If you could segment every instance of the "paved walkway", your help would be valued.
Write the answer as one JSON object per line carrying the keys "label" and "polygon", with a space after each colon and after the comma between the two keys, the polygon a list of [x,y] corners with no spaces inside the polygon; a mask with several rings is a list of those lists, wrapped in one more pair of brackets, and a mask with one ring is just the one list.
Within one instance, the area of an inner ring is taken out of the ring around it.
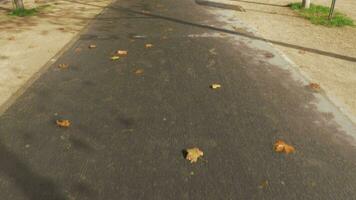
{"label": "paved walkway", "polygon": [[[322,113],[317,110],[328,106],[319,106],[316,95],[300,82],[295,81],[289,70],[279,67],[287,63],[272,50],[268,51],[250,47],[257,41],[217,27],[224,26],[203,8],[188,0],[169,0],[161,1],[132,0],[116,2],[94,21],[89,30],[0,117],[0,199],[17,200],[23,199],[38,200],[86,199],[90,200],[145,199],[212,199],[292,199],[315,200],[356,199],[356,149],[352,144],[354,139],[335,122],[333,113]],[[191,164],[183,158],[182,150],[195,145],[204,151],[204,157],[195,164]],[[273,151],[273,143],[278,139],[284,140],[296,147],[296,152],[290,155],[278,154]],[[69,119],[73,124],[68,128],[59,128],[53,123],[57,119]],[[110,57],[118,49],[128,50],[128,55],[111,62]],[[223,87],[216,91],[208,88],[211,83],[220,83]],[[69,64],[68,69],[58,69],[58,64]],[[98,48],[88,49],[89,44],[95,44]],[[153,44],[153,48],[145,48],[145,44]]]}

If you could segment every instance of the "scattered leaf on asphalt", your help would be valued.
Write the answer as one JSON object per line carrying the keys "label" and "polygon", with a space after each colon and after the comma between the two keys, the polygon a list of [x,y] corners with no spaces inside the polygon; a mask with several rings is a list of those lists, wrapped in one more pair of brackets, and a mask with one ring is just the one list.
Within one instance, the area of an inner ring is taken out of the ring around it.
{"label": "scattered leaf on asphalt", "polygon": [[70,66],[67,64],[60,64],[57,66],[61,69],[66,69]]}
{"label": "scattered leaf on asphalt", "polygon": [[316,91],[320,91],[321,88],[319,84],[315,83],[310,83],[309,86],[312,90]]}
{"label": "scattered leaf on asphalt", "polygon": [[119,50],[115,53],[118,55],[124,56],[128,54],[128,51],[124,50]]}
{"label": "scattered leaf on asphalt", "polygon": [[118,56],[112,56],[111,59],[112,61],[119,60],[121,58]]}
{"label": "scattered leaf on asphalt", "polygon": [[269,184],[268,180],[264,180],[264,182],[263,180],[259,186],[259,188],[263,189],[267,187],[268,187]]}
{"label": "scattered leaf on asphalt", "polygon": [[135,74],[139,75],[144,73],[144,69],[137,69],[135,72]]}
{"label": "scattered leaf on asphalt", "polygon": [[192,163],[193,163],[197,162],[198,158],[204,155],[203,154],[203,153],[199,148],[195,147],[194,148],[186,149],[186,154],[187,152],[186,159],[188,160]]}
{"label": "scattered leaf on asphalt", "polygon": [[213,89],[217,89],[221,88],[221,85],[216,83],[212,84],[210,87]]}
{"label": "scattered leaf on asphalt", "polygon": [[148,48],[152,48],[153,46],[153,44],[146,44],[145,47]]}
{"label": "scattered leaf on asphalt", "polygon": [[295,152],[295,148],[292,146],[288,144],[281,140],[277,140],[274,145],[274,150],[279,153],[287,153],[285,154],[293,153]]}
{"label": "scattered leaf on asphalt", "polygon": [[75,51],[77,53],[81,52],[83,50],[80,48],[76,48]]}
{"label": "scattered leaf on asphalt", "polygon": [[90,44],[89,47],[91,49],[93,49],[97,47],[95,44]]}
{"label": "scattered leaf on asphalt", "polygon": [[67,128],[71,125],[71,122],[68,120],[56,120],[56,124],[60,127]]}

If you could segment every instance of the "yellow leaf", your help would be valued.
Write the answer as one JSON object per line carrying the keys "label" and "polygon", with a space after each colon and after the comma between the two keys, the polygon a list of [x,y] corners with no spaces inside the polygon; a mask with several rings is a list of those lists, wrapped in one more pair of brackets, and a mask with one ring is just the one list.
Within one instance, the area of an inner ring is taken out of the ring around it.
{"label": "yellow leaf", "polygon": [[60,64],[57,66],[61,69],[66,69],[70,66],[67,64]]}
{"label": "yellow leaf", "polygon": [[137,69],[135,72],[135,74],[140,75],[138,74],[143,74],[144,73],[144,69]]}
{"label": "yellow leaf", "polygon": [[263,180],[265,181],[262,181],[259,187],[260,188],[262,189],[268,187],[269,183],[268,180]]}
{"label": "yellow leaf", "polygon": [[56,120],[56,124],[60,127],[68,128],[71,124],[72,123],[68,120]]}
{"label": "yellow leaf", "polygon": [[118,55],[124,56],[128,54],[128,51],[124,50],[119,50],[115,53]]}
{"label": "yellow leaf", "polygon": [[112,56],[111,59],[112,61],[119,60],[121,58],[118,56]]}
{"label": "yellow leaf", "polygon": [[186,154],[187,152],[186,159],[188,160],[192,163],[193,163],[197,162],[198,158],[204,155],[203,154],[203,153],[199,148],[195,147],[194,148],[186,149]]}
{"label": "yellow leaf", "polygon": [[217,89],[221,88],[221,85],[216,83],[212,84],[210,87],[213,89]]}
{"label": "yellow leaf", "polygon": [[148,48],[152,48],[153,46],[153,44],[146,44],[145,47]]}
{"label": "yellow leaf", "polygon": [[90,44],[89,47],[91,49],[98,47],[94,44]]}
{"label": "yellow leaf", "polygon": [[277,140],[274,145],[274,150],[279,153],[287,153],[285,154],[293,153],[295,152],[295,148],[292,146],[288,144],[281,140]]}

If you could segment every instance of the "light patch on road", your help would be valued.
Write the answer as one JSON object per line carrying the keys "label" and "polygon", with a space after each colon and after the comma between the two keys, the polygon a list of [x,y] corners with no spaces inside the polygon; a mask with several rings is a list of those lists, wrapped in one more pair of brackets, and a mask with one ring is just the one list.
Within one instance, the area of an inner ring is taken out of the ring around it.
{"label": "light patch on road", "polygon": [[[299,70],[299,67],[282,52],[275,48],[273,44],[260,40],[243,36],[246,34],[238,35],[239,31],[236,31],[236,35],[228,34],[223,35],[219,33],[208,33],[197,35],[201,37],[213,37],[228,38],[235,42],[237,46],[242,43],[252,49],[257,51],[268,52],[274,55],[273,58],[263,59],[263,62],[266,62],[281,69],[286,70],[290,73],[292,80],[298,83],[302,87],[309,84],[311,79],[304,73]],[[314,96],[316,100],[313,103],[317,108],[320,113],[325,113],[332,114],[334,117],[332,121],[339,125],[340,130],[345,132],[348,135],[356,139],[356,117],[349,112],[344,104],[338,101],[335,97],[329,96],[323,92],[321,93],[315,93]],[[215,9],[209,11],[215,15],[217,20],[223,24],[220,28],[230,30],[232,26],[236,29],[246,30],[243,32],[248,32],[258,37],[257,31],[240,20],[234,15],[234,11],[223,9]],[[261,61],[261,58],[256,57],[255,62]],[[215,0],[218,2],[221,0]]]}

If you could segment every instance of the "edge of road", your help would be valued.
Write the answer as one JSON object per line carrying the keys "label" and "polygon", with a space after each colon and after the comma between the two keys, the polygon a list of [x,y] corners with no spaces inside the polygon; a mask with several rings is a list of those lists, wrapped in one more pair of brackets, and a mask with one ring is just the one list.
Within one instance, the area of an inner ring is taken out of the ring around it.
{"label": "edge of road", "polygon": [[[347,120],[354,126],[356,126],[356,116],[353,115],[349,110],[350,110],[347,105],[340,101],[336,98],[332,96],[328,95],[324,88],[321,88],[317,95],[319,95],[323,97],[340,112],[340,114],[344,115]],[[299,75],[306,83],[310,83],[313,82],[309,75],[301,70],[300,66],[298,65],[291,59],[283,51],[276,47],[276,45],[272,43],[265,40],[261,40],[261,42],[265,42],[267,44],[283,58],[290,66],[286,67],[290,69],[291,69]],[[241,19],[238,20],[243,23],[242,28],[244,28],[248,30],[253,32],[253,34],[257,35],[262,38],[264,38],[254,27],[250,25],[245,23],[246,22]],[[195,2],[202,2],[200,1],[211,2],[224,2],[224,5],[227,1],[225,0],[195,0]],[[341,116],[335,116],[335,120],[339,123],[342,123]],[[329,111],[335,115],[337,114],[334,109],[328,109],[324,110],[327,112]],[[232,4],[230,3],[231,7],[232,6],[237,4]],[[195,4],[199,5],[199,3]],[[232,23],[234,22],[230,22],[228,23]],[[355,137],[356,139],[356,134]]]}
{"label": "edge of road", "polygon": [[0,106],[0,116],[2,116],[7,110],[18,98],[24,94],[27,89],[31,87],[33,83],[53,65],[58,59],[59,58],[76,43],[84,32],[88,30],[94,19],[103,14],[113,3],[117,1],[118,0],[111,0],[111,2],[90,20],[88,20],[87,24],[77,33],[73,36],[69,42],[64,45],[61,49],[42,66],[41,66],[39,70],[32,75],[13,95],[2,104]]}

